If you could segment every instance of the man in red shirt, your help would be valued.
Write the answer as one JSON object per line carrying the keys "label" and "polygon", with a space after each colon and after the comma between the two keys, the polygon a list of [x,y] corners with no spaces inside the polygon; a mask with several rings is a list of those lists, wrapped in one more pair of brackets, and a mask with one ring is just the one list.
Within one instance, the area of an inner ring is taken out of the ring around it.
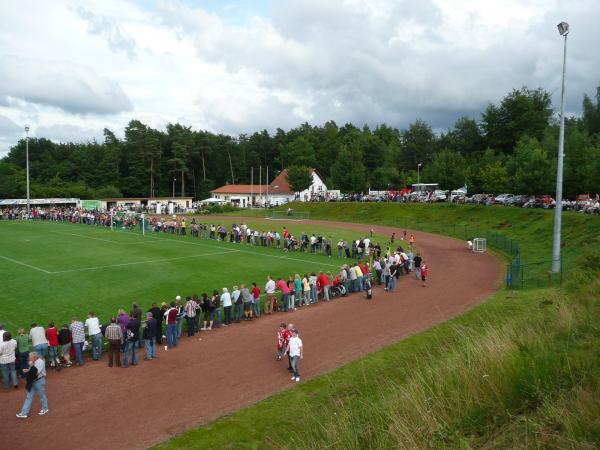
{"label": "man in red shirt", "polygon": [[174,300],[170,304],[171,307],[163,314],[166,319],[167,329],[166,328],[167,343],[170,348],[177,346],[177,317],[178,309],[174,306],[176,306]]}
{"label": "man in red shirt", "polygon": [[279,278],[276,287],[280,290],[282,294],[281,303],[283,305],[284,311],[287,311],[288,297],[290,293],[290,291],[286,282],[281,278]]}
{"label": "man in red shirt", "polygon": [[60,370],[60,361],[58,349],[58,331],[55,326],[54,322],[50,322],[47,330],[46,331],[46,337],[48,341],[48,358],[50,362],[51,367],[56,367],[57,370]]}
{"label": "man in red shirt", "polygon": [[325,301],[329,301],[330,282],[327,276],[325,275],[323,271],[321,271],[318,277],[318,281],[323,292],[323,300]]}
{"label": "man in red shirt", "polygon": [[257,286],[256,282],[253,282],[252,285],[253,287],[251,293],[252,291],[253,299],[252,305],[253,313],[254,317],[256,318],[260,317],[260,290]]}

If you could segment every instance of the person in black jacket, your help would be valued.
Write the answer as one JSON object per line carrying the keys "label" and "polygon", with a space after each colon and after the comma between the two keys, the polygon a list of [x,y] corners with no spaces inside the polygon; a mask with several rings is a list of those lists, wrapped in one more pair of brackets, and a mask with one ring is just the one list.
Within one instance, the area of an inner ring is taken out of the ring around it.
{"label": "person in black jacket", "polygon": [[143,337],[146,351],[146,355],[145,359],[150,360],[156,357],[156,349],[155,345],[156,331],[156,321],[153,317],[153,313],[149,312],[147,314],[147,318],[143,326]]}
{"label": "person in black jacket", "polygon": [[69,328],[67,324],[63,324],[62,329],[58,333],[58,342],[61,347],[62,358],[64,358],[66,367],[71,367],[72,364],[70,359],[71,339],[71,334]]}
{"label": "person in black jacket", "polygon": [[130,356],[131,358],[133,366],[138,364],[138,345],[140,334],[140,321],[136,318],[134,316],[130,316],[130,319],[127,325],[126,330],[126,338],[127,340],[125,348],[123,365],[126,369],[129,365]]}
{"label": "person in black jacket", "polygon": [[150,312],[155,320],[155,334],[154,332],[155,337],[156,345],[160,345],[162,340],[162,317],[161,310],[156,303],[152,303],[152,306],[148,312]]}

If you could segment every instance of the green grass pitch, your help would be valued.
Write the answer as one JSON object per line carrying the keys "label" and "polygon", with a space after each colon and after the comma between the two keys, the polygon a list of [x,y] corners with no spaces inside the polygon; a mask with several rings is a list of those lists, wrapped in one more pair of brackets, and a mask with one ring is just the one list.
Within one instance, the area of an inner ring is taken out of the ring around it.
{"label": "green grass pitch", "polygon": [[[153,302],[170,301],[180,294],[184,300],[187,295],[205,292],[255,281],[263,291],[267,274],[285,277],[312,271],[336,271],[343,262],[336,257],[335,247],[332,258],[296,252],[288,254],[278,250],[190,237],[181,237],[161,233],[143,236],[136,232],[118,231],[93,226],[52,222],[16,222],[0,221],[0,323],[13,332],[19,327],[28,328],[33,321],[45,326],[51,320],[59,325],[69,322],[72,315],[83,319],[88,311],[94,311],[104,323],[122,307],[128,311],[135,301],[146,311]],[[334,247],[340,237],[348,239],[360,237],[357,232],[291,223],[286,223],[251,219],[247,223],[252,228],[280,230],[285,226],[293,233],[299,235],[301,231],[321,233],[334,238]],[[233,220],[224,218],[220,222],[229,226]],[[375,236],[383,245],[388,237]]]}

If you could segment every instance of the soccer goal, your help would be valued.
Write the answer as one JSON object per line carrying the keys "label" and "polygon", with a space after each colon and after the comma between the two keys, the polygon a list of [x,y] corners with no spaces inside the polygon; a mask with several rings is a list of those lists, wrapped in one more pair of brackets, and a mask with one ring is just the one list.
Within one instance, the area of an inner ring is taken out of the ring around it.
{"label": "soccer goal", "polygon": [[291,220],[300,221],[309,219],[309,212],[297,212],[292,209],[286,210],[268,210],[265,217],[272,220]]}
{"label": "soccer goal", "polygon": [[473,252],[481,253],[486,252],[487,248],[486,238],[475,238],[473,241]]}

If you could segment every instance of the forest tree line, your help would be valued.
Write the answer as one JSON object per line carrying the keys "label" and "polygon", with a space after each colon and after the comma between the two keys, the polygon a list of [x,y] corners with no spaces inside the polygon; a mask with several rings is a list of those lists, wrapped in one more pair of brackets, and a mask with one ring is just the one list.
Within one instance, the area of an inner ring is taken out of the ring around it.
{"label": "forest tree line", "polygon": [[[211,189],[229,183],[251,183],[251,166],[254,170],[254,183],[258,184],[260,166],[264,184],[268,165],[270,182],[282,168],[293,166],[315,167],[325,179],[330,189],[339,189],[343,192],[364,192],[370,188],[378,190],[398,189],[417,181],[417,165],[421,163],[420,182],[438,182],[441,189],[454,189],[467,184],[469,192],[536,194],[553,194],[555,190],[556,159],[559,129],[558,120],[552,109],[550,94],[545,90],[523,88],[511,91],[497,104],[489,104],[478,119],[462,117],[446,132],[436,134],[429,124],[419,118],[402,131],[382,123],[373,129],[365,125],[361,128],[351,124],[339,126],[332,120],[319,127],[306,123],[288,131],[278,129],[273,135],[265,130],[248,135],[232,136],[197,130],[178,124],[168,124],[165,131],[154,129],[137,120],[130,121],[121,140],[110,129],[104,129],[104,142],[70,143],[55,143],[43,137],[29,139],[31,197],[76,197],[80,198],[170,196],[175,182],[175,196],[185,195],[200,199],[208,197]],[[565,137],[564,195],[570,199],[581,193],[596,193],[600,191],[600,86],[594,98],[584,95],[581,116],[566,119]],[[23,198],[25,194],[25,139],[18,142],[0,162],[0,198]]]}

